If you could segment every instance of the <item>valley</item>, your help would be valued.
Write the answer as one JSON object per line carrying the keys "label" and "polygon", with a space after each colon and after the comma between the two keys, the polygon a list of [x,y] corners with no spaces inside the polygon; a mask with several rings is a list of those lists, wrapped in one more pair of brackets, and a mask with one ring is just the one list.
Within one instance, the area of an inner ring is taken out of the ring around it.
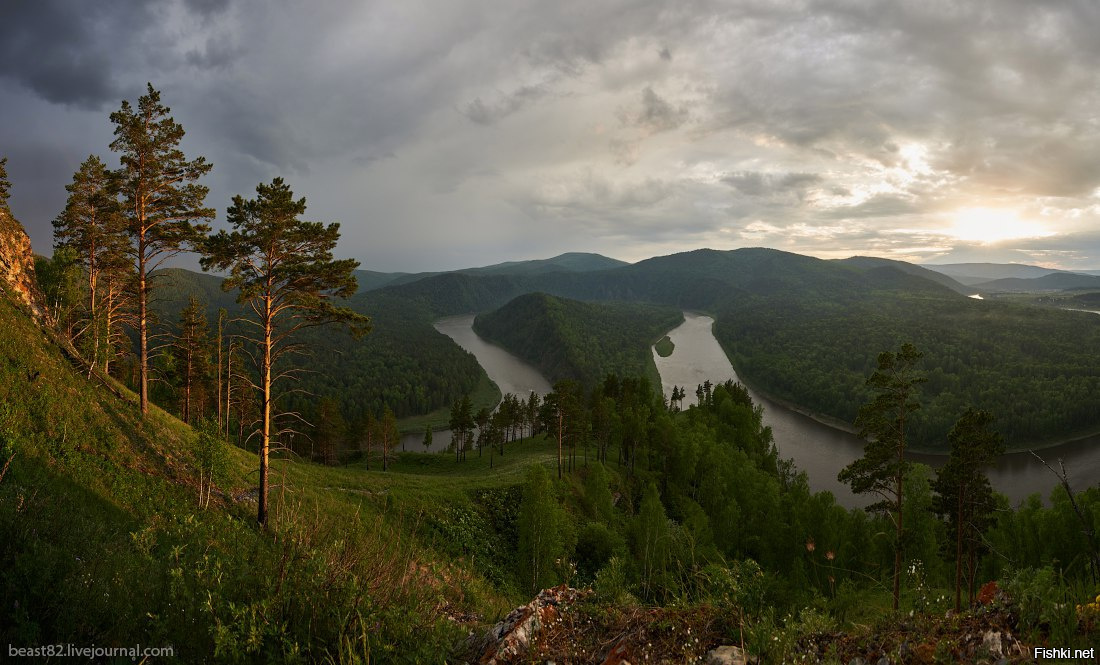
{"label": "valley", "polygon": [[[181,339],[198,314],[219,307],[206,373],[187,383],[180,352],[153,357],[160,375],[147,418],[137,411],[132,361],[115,362],[110,376],[88,366],[59,327],[0,297],[1,444],[0,527],[4,533],[0,585],[29,610],[5,615],[8,639],[64,634],[113,643],[136,633],[185,645],[183,658],[248,662],[430,660],[481,662],[504,645],[481,637],[510,608],[553,587],[579,601],[562,610],[570,629],[546,627],[538,653],[564,661],[595,662],[614,652],[695,658],[738,642],[764,662],[781,663],[828,641],[848,655],[904,651],[885,586],[896,550],[884,539],[892,520],[836,476],[862,459],[865,444],[836,422],[869,395],[864,382],[875,352],[911,335],[926,344],[928,420],[915,419],[905,481],[907,529],[914,535],[903,559],[924,572],[904,584],[895,601],[931,630],[941,631],[958,658],[974,660],[973,632],[994,630],[989,614],[967,612],[965,625],[941,624],[953,578],[941,551],[952,542],[937,504],[946,457],[911,450],[945,448],[934,418],[967,401],[975,370],[990,378],[985,400],[1018,381],[1068,372],[1071,388],[1088,390],[1096,315],[1063,311],[1016,296],[1003,302],[976,301],[920,268],[869,258],[837,263],[757,249],[691,252],[623,266],[596,261],[592,270],[545,270],[552,260],[450,274],[367,276],[372,287],[341,301],[373,321],[368,337],[310,329],[294,339],[311,353],[288,359],[298,385],[278,395],[279,416],[302,417],[309,425],[275,434],[270,521],[257,526],[255,403],[241,307],[215,276],[166,270],[155,308],[159,334]],[[1051,474],[1027,454],[1008,453],[983,472],[992,484],[982,538],[1012,562],[985,555],[967,580],[998,579],[1010,596],[1050,606],[1054,597],[1081,597],[1087,587],[1089,543]],[[1094,509],[1099,441],[1085,440],[1044,450],[1065,462],[1078,504]],[[1055,630],[1031,614],[1005,640],[1045,641]],[[140,602],[109,603],[115,579],[140,578]],[[489,411],[505,394],[540,394],[531,408]],[[1065,618],[1057,635],[1075,645],[1091,640],[1091,624],[1070,627]],[[53,605],[40,602],[36,589],[60,585],[70,589]],[[671,624],[702,639],[685,647],[666,633]],[[236,369],[224,387],[215,350]],[[1054,561],[1069,561],[1063,582],[1054,581]],[[1003,364],[989,362],[991,343],[1005,352]],[[61,294],[44,269],[46,294]],[[216,429],[198,416],[221,412]],[[458,421],[465,439],[442,427]],[[1017,430],[1014,446],[1034,443]],[[991,342],[998,325],[1011,333]]]}

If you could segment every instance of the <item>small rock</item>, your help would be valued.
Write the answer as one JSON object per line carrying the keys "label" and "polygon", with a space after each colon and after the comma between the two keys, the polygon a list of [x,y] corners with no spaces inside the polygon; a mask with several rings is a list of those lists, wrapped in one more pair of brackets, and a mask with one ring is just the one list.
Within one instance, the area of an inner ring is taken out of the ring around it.
{"label": "small rock", "polygon": [[848,665],[866,665],[866,661],[865,661],[860,657],[856,657],[849,661]]}
{"label": "small rock", "polygon": [[1004,654],[1002,644],[1001,635],[999,631],[990,630],[983,635],[982,642],[983,647],[992,657],[1001,658]]}
{"label": "small rock", "polygon": [[891,662],[889,658],[885,656],[883,656],[877,661],[876,665],[891,665]]}
{"label": "small rock", "polygon": [[707,665],[747,665],[745,653],[742,649],[736,646],[727,645],[715,648],[707,653],[705,661]]}

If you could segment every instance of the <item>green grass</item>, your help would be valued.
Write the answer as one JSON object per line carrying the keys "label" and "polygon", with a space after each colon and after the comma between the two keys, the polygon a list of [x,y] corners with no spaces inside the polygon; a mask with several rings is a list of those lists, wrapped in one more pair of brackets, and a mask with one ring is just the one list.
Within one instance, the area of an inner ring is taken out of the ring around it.
{"label": "green grass", "polygon": [[669,336],[666,335],[655,344],[654,348],[660,357],[669,357],[673,353],[675,346]]}
{"label": "green grass", "polygon": [[[0,598],[0,641],[19,646],[54,643],[174,645],[182,661],[437,662],[466,634],[437,611],[440,605],[493,617],[516,602],[490,583],[483,568],[460,556],[476,539],[456,527],[455,514],[472,515],[480,533],[493,533],[465,489],[477,486],[476,460],[448,486],[413,502],[414,491],[390,491],[396,472],[388,475],[354,468],[327,468],[286,459],[273,463],[270,528],[261,530],[255,522],[256,455],[229,447],[229,468],[208,510],[199,509],[192,429],[156,407],[141,419],[134,396],[108,380],[120,397],[79,372],[23,310],[0,293],[0,469],[8,465],[0,483]],[[514,480],[516,471],[492,478],[499,488]],[[539,456],[518,451],[512,467]],[[495,579],[506,581],[507,570],[496,560]],[[398,461],[398,469],[414,468],[414,457]],[[440,513],[440,500],[448,504],[442,519],[426,512]]]}

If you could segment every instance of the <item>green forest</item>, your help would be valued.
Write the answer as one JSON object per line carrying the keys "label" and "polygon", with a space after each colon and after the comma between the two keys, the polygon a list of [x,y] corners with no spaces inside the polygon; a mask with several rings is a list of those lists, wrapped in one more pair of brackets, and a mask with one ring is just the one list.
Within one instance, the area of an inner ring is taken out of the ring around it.
{"label": "green forest", "polygon": [[[0,639],[12,645],[169,645],[182,662],[273,663],[696,662],[736,648],[758,662],[1020,662],[1038,645],[1088,649],[1100,639],[1100,487],[1061,485],[1014,507],[994,492],[984,472],[1006,447],[1091,431],[1098,408],[1095,315],[965,297],[947,280],[880,260],[826,261],[773,250],[695,251],[625,265],[588,254],[421,277],[369,274],[372,289],[359,293],[354,259],[336,258],[340,224],[304,220],[307,204],[280,176],[230,199],[224,228],[213,233],[204,177],[213,165],[181,152],[182,131],[150,84],[145,95],[110,114],[118,170],[91,154],[75,173],[55,228],[54,254],[28,263],[28,238],[5,206],[10,184],[0,158],[0,251],[6,267],[0,296]],[[845,510],[830,493],[811,493],[805,473],[779,454],[761,408],[738,382],[693,386],[700,402],[685,409],[659,394],[650,347],[681,321],[684,308],[708,312],[736,368],[764,391],[854,424],[867,447],[837,478],[872,504]],[[550,395],[499,399],[478,364],[431,325],[441,316],[474,312],[478,331],[536,365],[555,381]],[[449,411],[456,444],[443,453],[400,451],[398,417]],[[906,458],[915,447],[950,453],[937,471]],[[164,264],[185,251],[217,278],[169,268]],[[502,619],[533,597],[551,602],[520,613],[510,632]]]}
{"label": "green forest", "polygon": [[587,303],[536,293],[519,297],[499,309],[479,315],[474,321],[474,330],[484,339],[498,344],[534,366],[553,383],[563,379],[573,379],[590,388],[609,374],[624,376],[648,376],[655,385],[660,384],[649,348],[665,333],[683,322],[681,311],[672,307],[627,303]]}
{"label": "green forest", "polygon": [[[767,249],[723,251],[702,250],[605,270],[511,274],[505,272],[441,274],[360,293],[347,300],[350,308],[373,316],[376,330],[359,342],[337,331],[310,338],[313,355],[298,360],[321,371],[302,377],[310,393],[336,398],[351,421],[389,406],[400,418],[435,411],[476,389],[484,374],[473,358],[430,325],[439,316],[480,311],[476,330],[539,368],[550,379],[575,378],[590,385],[606,372],[645,373],[655,381],[648,348],[665,332],[655,321],[676,321],[668,307],[698,309],[716,317],[715,333],[740,375],[756,390],[848,424],[867,395],[863,382],[876,350],[911,339],[926,352],[931,391],[936,395],[915,418],[913,438],[918,449],[944,452],[947,432],[958,410],[969,403],[986,409],[1009,403],[1000,423],[1010,449],[1054,443],[1096,432],[1100,410],[1100,367],[1093,349],[1100,335],[1092,313],[1061,310],[1041,302],[968,299],[918,267],[874,259],[824,261]],[[217,278],[170,270],[153,306],[173,326],[191,293],[199,293],[212,319],[216,307],[234,308],[231,295],[220,292]],[[1089,294],[1067,297],[1087,308]],[[160,403],[172,401],[173,388],[164,388]],[[309,411],[308,401],[298,400],[294,407]]]}
{"label": "green forest", "polygon": [[[540,589],[563,583],[590,591],[560,609],[563,621],[547,626],[530,654],[560,662],[600,662],[613,646],[640,658],[699,659],[717,644],[739,644],[762,663],[783,663],[799,657],[831,663],[927,650],[931,659],[977,662],[986,657],[969,635],[1010,620],[1015,640],[1083,647],[1096,643],[1099,613],[1089,560],[1096,555],[1064,490],[1055,490],[1046,506],[1036,497],[1014,509],[998,498],[983,529],[977,568],[964,578],[963,600],[994,579],[996,592],[980,609],[951,616],[955,534],[938,514],[940,477],[919,465],[906,473],[904,571],[898,615],[889,610],[893,541],[887,515],[840,508],[829,494],[809,492],[804,475],[777,454],[759,409],[739,384],[705,385],[702,405],[670,412],[645,379],[605,379],[586,392],[565,382],[548,398],[530,436],[458,461],[451,454],[397,453],[387,472],[358,463],[334,468],[278,454],[272,460],[283,490],[274,493],[268,529],[255,525],[255,456],[155,409],[143,420],[134,394],[113,381],[85,377],[24,311],[0,296],[0,545],[1,639],[19,645],[61,641],[102,644],[171,644],[185,661],[248,662],[475,662],[480,651],[475,636]],[[1074,493],[1076,506],[1097,523],[1100,495],[1096,487]],[[559,410],[566,423],[558,444]]]}
{"label": "green forest", "polygon": [[929,383],[925,391],[932,396],[913,420],[913,440],[921,449],[945,451],[946,435],[958,413],[967,405],[998,411],[1000,427],[1010,448],[1035,446],[1095,432],[1100,411],[1100,357],[1084,351],[1100,346],[1100,326],[1095,325],[1094,314],[956,297],[887,293],[839,306],[795,293],[746,299],[725,306],[717,317],[715,332],[741,376],[761,391],[851,424],[868,391],[863,382],[874,360],[866,349],[889,348],[908,338],[925,352]]}

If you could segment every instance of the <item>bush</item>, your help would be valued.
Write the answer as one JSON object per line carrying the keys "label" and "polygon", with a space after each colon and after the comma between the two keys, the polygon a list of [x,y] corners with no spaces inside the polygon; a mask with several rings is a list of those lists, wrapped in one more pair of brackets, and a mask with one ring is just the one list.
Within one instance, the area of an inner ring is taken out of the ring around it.
{"label": "bush", "polygon": [[227,478],[229,467],[229,458],[227,446],[216,423],[210,419],[203,419],[195,426],[196,436],[193,453],[197,472],[199,477],[199,507],[208,507],[213,488],[219,483],[224,482]]}

